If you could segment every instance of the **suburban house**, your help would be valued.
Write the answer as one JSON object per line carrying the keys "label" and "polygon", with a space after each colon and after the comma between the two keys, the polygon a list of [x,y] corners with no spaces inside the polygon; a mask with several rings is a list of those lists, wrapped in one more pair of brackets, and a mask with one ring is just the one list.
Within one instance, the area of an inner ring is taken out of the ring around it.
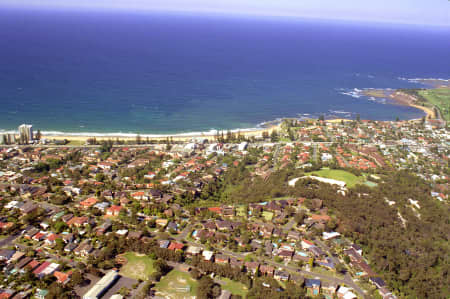
{"label": "suburban house", "polygon": [[305,286],[307,290],[307,294],[310,296],[316,296],[320,294],[321,281],[317,279],[305,279]]}

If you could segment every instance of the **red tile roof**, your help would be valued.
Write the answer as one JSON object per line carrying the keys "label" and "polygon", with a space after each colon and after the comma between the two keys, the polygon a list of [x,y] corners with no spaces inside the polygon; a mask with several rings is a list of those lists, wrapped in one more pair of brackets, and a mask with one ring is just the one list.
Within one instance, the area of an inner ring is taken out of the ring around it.
{"label": "red tile roof", "polygon": [[97,203],[97,199],[93,197],[89,198],[87,198],[87,199],[81,202],[80,201],[80,205],[81,205],[86,208],[89,207],[90,207],[96,203]]}
{"label": "red tile roof", "polygon": [[67,273],[56,271],[55,273],[54,271],[54,276],[56,277],[58,282],[60,283],[64,283],[68,280],[72,273],[70,270],[68,273]]}
{"label": "red tile roof", "polygon": [[47,261],[44,262],[38,267],[33,271],[33,274],[37,275],[41,273],[44,269],[48,267],[51,263]]}
{"label": "red tile roof", "polygon": [[168,248],[168,249],[173,250],[182,250],[184,248],[184,244],[175,242],[171,242]]}

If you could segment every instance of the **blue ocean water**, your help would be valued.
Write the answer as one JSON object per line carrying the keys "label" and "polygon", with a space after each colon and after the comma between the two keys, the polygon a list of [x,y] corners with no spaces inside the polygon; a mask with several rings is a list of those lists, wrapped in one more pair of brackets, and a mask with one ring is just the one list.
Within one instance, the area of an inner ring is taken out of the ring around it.
{"label": "blue ocean water", "polygon": [[0,130],[15,129],[20,123],[30,123],[44,131],[82,132],[163,133],[174,133],[255,127],[259,123],[283,117],[295,117],[302,114],[318,115],[322,113],[353,117],[358,113],[364,119],[392,120],[398,117],[402,119],[422,117],[423,112],[413,108],[372,101],[365,97],[355,98],[341,93],[357,88],[386,88],[411,87],[415,85],[397,78],[450,78],[450,45],[448,28],[369,24],[290,19],[186,15],[155,13],[143,14],[5,10],[0,12]]}

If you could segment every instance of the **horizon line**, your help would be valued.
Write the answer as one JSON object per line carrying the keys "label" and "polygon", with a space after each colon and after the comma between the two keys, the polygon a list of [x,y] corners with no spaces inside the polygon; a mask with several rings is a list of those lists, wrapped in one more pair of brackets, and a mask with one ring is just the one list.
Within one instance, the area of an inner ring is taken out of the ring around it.
{"label": "horizon line", "polygon": [[44,6],[34,5],[28,6],[9,4],[0,4],[0,9],[2,7],[17,11],[56,11],[75,12],[98,13],[143,14],[150,14],[155,13],[159,14],[164,13],[180,15],[220,16],[225,17],[252,18],[298,20],[338,21],[339,22],[351,22],[365,24],[396,25],[411,26],[421,26],[437,28],[450,28],[450,23],[420,23],[406,22],[402,20],[389,20],[375,19],[353,18],[326,17],[314,15],[282,14],[276,14],[241,12],[226,12],[212,9],[194,10],[170,9],[149,8],[140,10],[129,8],[97,8],[75,7],[53,6]]}

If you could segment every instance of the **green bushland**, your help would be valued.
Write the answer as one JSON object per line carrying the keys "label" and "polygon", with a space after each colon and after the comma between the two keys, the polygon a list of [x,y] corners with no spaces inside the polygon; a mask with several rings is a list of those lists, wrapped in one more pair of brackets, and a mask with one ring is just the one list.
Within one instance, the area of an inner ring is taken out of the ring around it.
{"label": "green bushland", "polygon": [[[303,197],[308,199],[319,198],[323,201],[323,205],[329,209],[329,215],[339,220],[335,229],[354,242],[360,245],[373,270],[385,280],[390,289],[403,298],[449,298],[450,292],[447,275],[450,271],[448,232],[450,231],[449,217],[450,211],[446,203],[442,203],[432,198],[430,184],[408,171],[384,170],[380,169],[376,174],[380,179],[376,188],[360,184],[350,189],[345,196],[338,193],[338,187],[308,179],[299,180],[294,188],[287,185],[290,179],[306,175],[300,170],[290,167],[274,172],[265,180],[259,177],[252,177],[243,164],[229,169],[223,177],[204,188],[201,197],[227,204],[237,203],[241,204],[266,201],[278,197],[289,196],[294,198]],[[409,198],[419,201],[420,208],[420,218],[410,207]],[[312,208],[311,200],[305,200],[304,205]],[[396,205],[389,205],[385,199],[395,201]],[[405,225],[399,217],[399,212],[405,220]],[[250,288],[249,296],[253,294],[255,288]]]}

